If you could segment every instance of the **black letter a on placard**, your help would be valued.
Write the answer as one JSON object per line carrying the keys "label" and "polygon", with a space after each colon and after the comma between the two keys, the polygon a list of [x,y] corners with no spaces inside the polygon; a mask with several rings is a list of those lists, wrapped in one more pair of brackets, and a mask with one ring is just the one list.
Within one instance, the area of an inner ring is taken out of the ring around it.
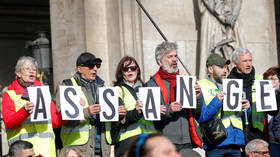
{"label": "black letter a on placard", "polygon": [[[148,93],[146,102],[145,106],[146,112],[146,117],[149,118],[149,114],[150,112],[153,113],[153,114],[156,120],[157,118],[156,110],[155,106],[154,97],[152,91],[152,89],[148,89],[148,90],[147,94]],[[150,110],[149,108],[149,104],[150,104],[149,102],[151,101],[152,108]]]}
{"label": "black letter a on placard", "polygon": [[[46,119],[47,119],[46,107],[45,104],[44,98],[42,92],[40,88],[37,88],[37,98],[36,103],[35,107],[36,106],[34,115],[34,119],[37,119],[37,117],[39,113],[43,113],[43,118]],[[40,100],[42,103],[42,108],[38,108],[41,106],[39,106],[40,104]]]}

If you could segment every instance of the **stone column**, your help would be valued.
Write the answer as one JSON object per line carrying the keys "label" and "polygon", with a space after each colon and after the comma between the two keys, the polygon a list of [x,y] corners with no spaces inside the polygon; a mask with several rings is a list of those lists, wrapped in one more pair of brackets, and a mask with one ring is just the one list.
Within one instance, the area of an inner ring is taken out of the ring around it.
{"label": "stone column", "polygon": [[68,78],[75,73],[76,69],[76,60],[79,54],[85,51],[86,47],[85,41],[86,41],[85,35],[84,16],[84,1],[80,0],[76,0],[72,1],[68,0],[67,1],[63,0],[50,0],[51,29],[52,41],[51,39],[52,45],[53,71],[54,79],[54,85],[56,86],[58,82],[64,79]]}

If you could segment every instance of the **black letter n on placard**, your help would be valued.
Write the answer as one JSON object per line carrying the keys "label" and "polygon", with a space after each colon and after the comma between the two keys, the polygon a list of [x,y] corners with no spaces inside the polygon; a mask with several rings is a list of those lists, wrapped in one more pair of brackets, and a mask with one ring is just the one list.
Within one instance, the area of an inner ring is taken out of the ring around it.
{"label": "black letter n on placard", "polygon": [[260,94],[261,101],[261,105],[262,109],[270,109],[273,107],[270,105],[266,106],[265,104],[264,97],[266,97],[270,96],[270,93],[264,93],[264,86],[270,83],[266,81],[260,81],[260,89],[261,91],[260,92],[261,96]]}
{"label": "black letter n on placard", "polygon": [[103,112],[104,119],[105,117],[108,121],[109,120],[113,119],[116,113],[116,111],[113,105],[107,97],[107,93],[108,93],[112,96],[114,96],[114,94],[113,90],[108,88],[109,89],[105,89],[103,93],[103,96],[104,100],[112,110],[112,112],[111,116],[108,116],[106,112]]}
{"label": "black letter n on placard", "polygon": [[[47,117],[46,108],[44,98],[42,92],[40,88],[37,88],[37,95],[36,106],[34,115],[34,119],[37,119],[37,117],[39,113],[43,113],[43,118],[46,119]],[[40,101],[41,99],[42,104],[42,108],[39,108]]]}
{"label": "black letter n on placard", "polygon": [[64,92],[64,96],[67,102],[73,107],[75,111],[74,114],[70,114],[69,110],[66,110],[65,112],[67,116],[71,118],[75,118],[78,117],[79,113],[79,109],[78,108],[75,104],[70,98],[68,94],[70,92],[74,93],[73,94],[73,95],[77,95],[76,90],[75,92],[74,88],[69,88],[71,87],[67,88],[66,88]]}
{"label": "black letter n on placard", "polygon": [[230,95],[230,91],[231,85],[236,85],[234,86],[238,88],[239,87],[239,83],[238,85],[237,81],[234,81],[232,80],[228,82],[227,87],[227,94],[228,92],[227,96],[227,100],[228,108],[233,110],[237,108],[238,104],[239,94],[237,93],[233,93],[233,97],[235,97],[235,101],[234,104],[231,104],[230,101],[231,96]]}
{"label": "black letter n on placard", "polygon": [[194,79],[190,77],[189,80],[189,93],[188,91],[184,82],[184,81],[183,77],[180,77],[180,87],[179,85],[180,89],[180,103],[183,104],[184,97],[183,94],[186,93],[188,99],[191,107],[192,105],[193,107],[193,94],[192,81],[193,83],[192,79]]}
{"label": "black letter n on placard", "polygon": [[[150,112],[153,113],[153,114],[156,120],[157,118],[156,110],[155,106],[154,97],[152,91],[152,89],[148,89],[147,96],[147,98],[145,106],[146,113],[146,117],[149,118],[149,114]],[[149,102],[151,101],[152,108],[150,110],[149,107]]]}

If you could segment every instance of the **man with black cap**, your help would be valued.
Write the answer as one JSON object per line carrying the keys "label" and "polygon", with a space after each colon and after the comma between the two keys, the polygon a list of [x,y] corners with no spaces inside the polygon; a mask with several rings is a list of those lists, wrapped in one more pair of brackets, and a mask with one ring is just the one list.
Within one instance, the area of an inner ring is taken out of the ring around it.
{"label": "man with black cap", "polygon": [[[206,152],[206,156],[210,157],[223,156],[228,156],[241,157],[241,148],[244,147],[244,135],[242,129],[242,122],[240,114],[237,112],[229,112],[223,111],[222,107],[223,103],[222,102],[225,94],[222,89],[222,79],[225,79],[228,73],[228,65],[230,64],[230,60],[226,60],[217,54],[213,53],[207,59],[206,65],[208,72],[208,78],[206,79],[199,80],[198,83],[201,87],[204,98],[205,103],[203,106],[201,115],[198,121],[201,124],[207,122],[211,120],[216,116],[221,117],[223,124],[227,131],[227,135],[226,139],[219,143],[215,145],[211,144],[206,140],[205,136],[203,136],[204,146],[203,146]],[[249,103],[247,100],[244,104],[244,107],[249,108]]]}
{"label": "man with black cap", "polygon": [[63,80],[63,85],[76,86],[81,86],[82,91],[80,103],[83,105],[83,108],[85,120],[81,120],[69,121],[61,128],[61,139],[64,146],[71,145],[75,145],[86,157],[99,156],[104,156],[106,157],[110,155],[110,147],[106,144],[104,134],[104,125],[100,121],[99,117],[100,107],[98,99],[98,87],[104,86],[104,82],[101,78],[96,75],[101,65],[102,61],[100,58],[96,58],[92,53],[86,52],[81,54],[78,58],[76,62],[76,66],[77,72],[69,79]]}

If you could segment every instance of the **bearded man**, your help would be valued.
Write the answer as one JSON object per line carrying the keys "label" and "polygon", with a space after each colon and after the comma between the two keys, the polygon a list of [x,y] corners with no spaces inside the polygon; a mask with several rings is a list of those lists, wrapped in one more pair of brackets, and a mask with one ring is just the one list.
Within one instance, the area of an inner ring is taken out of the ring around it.
{"label": "bearded man", "polygon": [[[208,78],[204,79],[198,81],[198,83],[201,87],[204,98],[204,104],[201,115],[200,119],[197,121],[200,123],[208,122],[215,117],[219,117],[222,119],[222,123],[226,129],[227,133],[227,137],[219,143],[214,145],[209,143],[204,135],[203,139],[203,146],[206,152],[206,157],[222,157],[226,156],[237,157],[241,157],[241,149],[245,146],[241,114],[238,112],[223,111],[223,101],[225,93],[223,92],[222,85],[222,79],[226,79],[228,72],[228,65],[230,64],[230,60],[226,60],[218,54],[213,53],[207,58],[206,65],[208,73]],[[242,100],[242,107],[247,109],[251,106],[248,100]]]}
{"label": "bearded man", "polygon": [[183,151],[185,152],[188,151],[190,156],[200,156],[198,153],[192,150],[193,147],[201,147],[201,141],[199,137],[200,134],[197,134],[198,128],[195,123],[194,118],[199,118],[203,101],[200,86],[196,83],[195,87],[197,102],[197,109],[190,109],[182,108],[182,104],[181,104],[175,100],[176,96],[176,75],[179,75],[177,51],[178,47],[175,42],[170,42],[166,41],[159,44],[156,48],[155,53],[155,57],[156,61],[159,66],[159,69],[154,76],[153,75],[146,84],[147,87],[160,87],[161,93],[161,121],[154,121],[155,127],[159,131],[168,138],[175,145],[178,152]]}

